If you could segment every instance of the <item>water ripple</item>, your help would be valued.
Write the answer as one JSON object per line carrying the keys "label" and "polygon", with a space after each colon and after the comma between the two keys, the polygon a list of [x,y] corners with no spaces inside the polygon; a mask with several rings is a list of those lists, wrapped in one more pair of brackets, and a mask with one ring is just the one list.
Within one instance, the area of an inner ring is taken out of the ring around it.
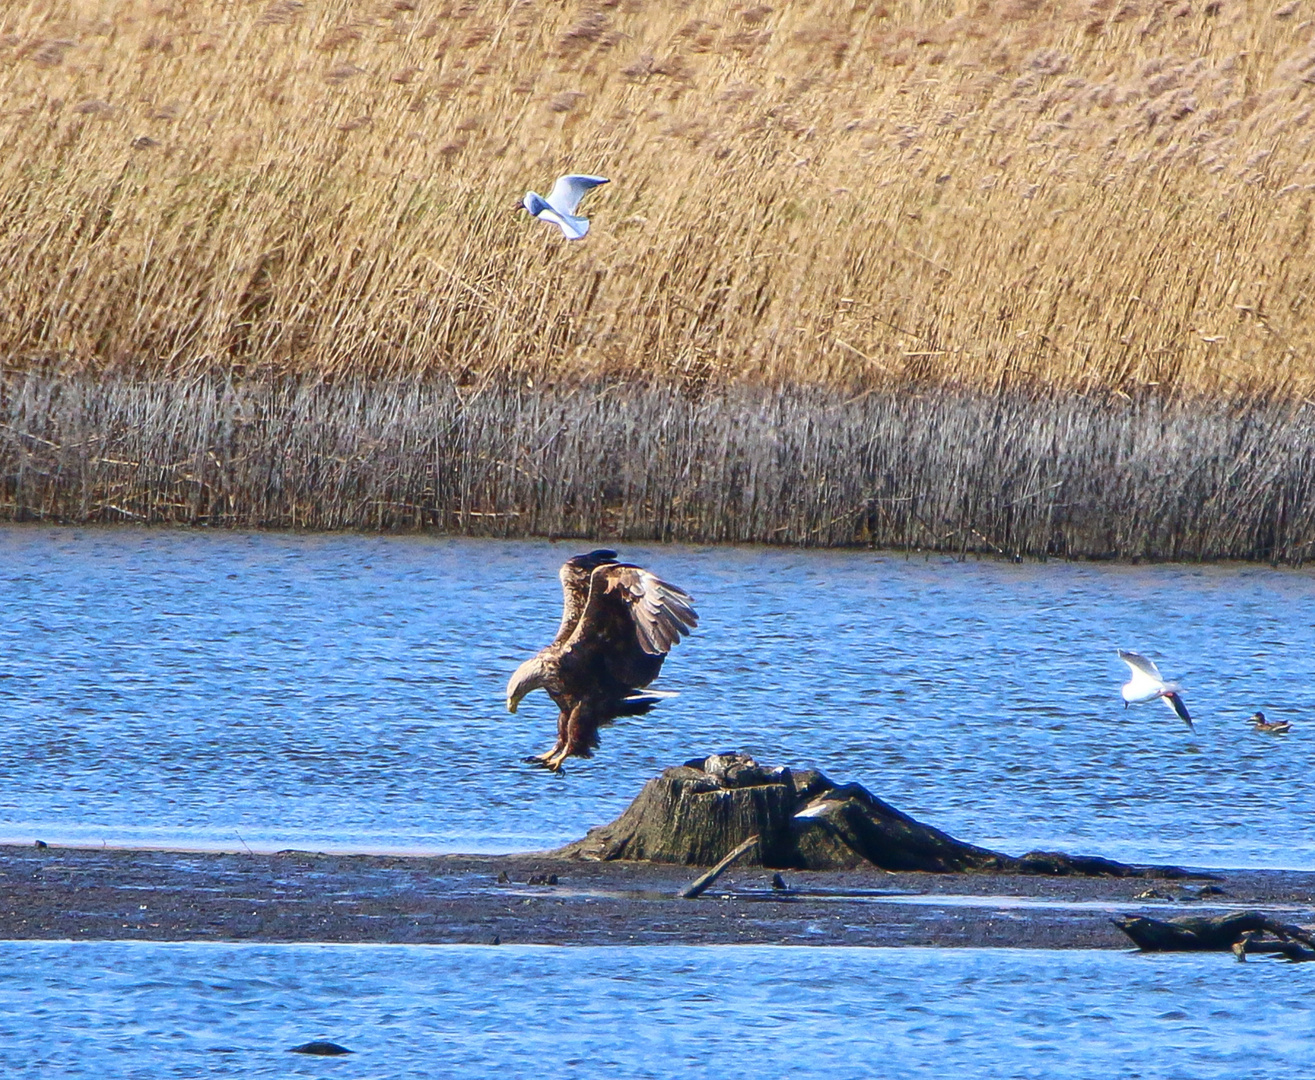
{"label": "water ripple", "polygon": [[[578,1077],[668,1077],[677,1073],[889,1077],[1187,1078],[1283,1077],[1308,1074],[1315,1065],[1315,971],[1270,961],[1238,965],[1216,955],[1143,956],[1114,952],[733,947],[534,948],[7,942],[0,951],[0,1033],[6,1076],[172,1077],[321,1075],[414,1077],[495,1075],[511,1080],[568,1071]],[[333,1063],[287,1055],[288,1048],[317,1038],[337,1041],[357,1053]]]}
{"label": "water ripple", "polygon": [[[0,836],[215,847],[507,850],[552,846],[614,816],[661,767],[718,749],[743,748],[767,761],[813,766],[865,784],[900,807],[964,838],[1016,852],[1044,846],[1115,857],[1215,865],[1315,867],[1315,842],[1304,809],[1315,802],[1309,739],[1315,737],[1315,580],[1309,572],[1242,566],[1017,565],[867,553],[736,548],[626,547],[623,553],[688,588],[697,597],[702,626],[672,655],[659,686],[681,691],[651,714],[608,728],[600,755],[556,779],[520,763],[551,743],[555,712],[544,695],[531,695],[514,718],[504,713],[503,690],[513,666],[552,636],[561,611],[555,569],[581,545],[345,535],[311,535],[0,527]],[[1121,708],[1119,647],[1143,650],[1183,684],[1201,732],[1192,738],[1165,708]],[[1257,736],[1244,721],[1257,708],[1295,721],[1289,737]]]}

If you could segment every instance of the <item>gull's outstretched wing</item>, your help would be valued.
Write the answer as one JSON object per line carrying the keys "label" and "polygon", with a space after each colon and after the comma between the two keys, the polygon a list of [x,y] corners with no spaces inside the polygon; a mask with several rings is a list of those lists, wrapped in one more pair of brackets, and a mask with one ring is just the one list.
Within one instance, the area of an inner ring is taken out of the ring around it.
{"label": "gull's outstretched wing", "polygon": [[568,174],[558,178],[546,200],[550,207],[559,214],[566,217],[573,216],[581,200],[588,191],[597,186],[610,182],[607,178],[597,176],[577,174]]}
{"label": "gull's outstretched wing", "polygon": [[1169,707],[1186,723],[1189,728],[1194,731],[1194,726],[1190,715],[1180,695],[1176,692],[1172,692],[1162,696],[1165,704]]}
{"label": "gull's outstretched wing", "polygon": [[1138,654],[1120,649],[1118,655],[1130,668],[1134,676],[1140,674],[1158,681],[1163,681],[1157,667],[1153,662]]}
{"label": "gull's outstretched wing", "polygon": [[568,240],[578,240],[583,238],[589,230],[589,223],[587,219],[580,217],[564,216],[546,205],[536,214],[537,220],[549,222],[558,226]]}

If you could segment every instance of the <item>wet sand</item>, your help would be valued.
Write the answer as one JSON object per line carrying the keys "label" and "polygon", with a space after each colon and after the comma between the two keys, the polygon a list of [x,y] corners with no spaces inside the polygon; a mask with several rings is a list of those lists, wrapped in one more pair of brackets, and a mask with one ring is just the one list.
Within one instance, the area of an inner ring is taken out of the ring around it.
{"label": "wet sand", "polygon": [[1315,871],[1213,871],[1214,878],[1187,881],[969,874],[781,871],[786,890],[772,888],[773,871],[750,867],[729,871],[699,900],[681,900],[675,894],[699,874],[699,869],[653,864],[584,862],[541,855],[405,857],[282,852],[277,854],[203,853],[0,846],[0,939],[529,944],[569,945],[774,943],[796,945],[1126,948],[1131,944],[1109,921],[1115,913],[1136,912],[1163,918],[1190,912],[1215,913],[1236,908],[1263,910],[1286,922],[1315,923]]}

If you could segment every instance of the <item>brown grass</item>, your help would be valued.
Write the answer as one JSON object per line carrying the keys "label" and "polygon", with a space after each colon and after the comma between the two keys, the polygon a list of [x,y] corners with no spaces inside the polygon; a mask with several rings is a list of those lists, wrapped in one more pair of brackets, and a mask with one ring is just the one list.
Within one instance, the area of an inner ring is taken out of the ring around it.
{"label": "brown grass", "polygon": [[[770,3],[500,0],[29,2],[0,14],[0,365],[123,374],[431,378],[461,386],[617,378],[704,385],[822,383],[848,392],[935,383],[985,390],[1054,388],[1131,394],[1311,397],[1315,392],[1315,268],[1309,232],[1315,185],[1315,4],[1185,0],[930,0]],[[615,183],[589,197],[594,231],[575,245],[509,208],[566,169],[609,174]]]}
{"label": "brown grass", "polygon": [[856,397],[816,388],[731,387],[695,400],[679,386],[618,386],[528,391],[503,384],[472,394],[437,382],[340,380],[328,383],[106,378],[96,382],[31,371],[0,379],[0,519],[94,522],[135,521],[219,526],[395,529],[432,528],[465,534],[872,546],[1014,556],[1240,558],[1301,563],[1315,552],[1315,410],[1253,401],[1243,408],[1166,400],[1150,393],[1133,402],[1071,395],[876,392]]}

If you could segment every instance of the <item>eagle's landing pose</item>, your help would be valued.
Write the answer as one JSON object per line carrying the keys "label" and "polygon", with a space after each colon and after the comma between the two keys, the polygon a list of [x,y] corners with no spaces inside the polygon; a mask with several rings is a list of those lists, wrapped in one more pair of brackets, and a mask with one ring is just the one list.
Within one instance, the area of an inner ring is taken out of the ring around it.
{"label": "eagle's landing pose", "polygon": [[557,741],[550,751],[529,759],[557,772],[569,756],[589,757],[598,745],[598,729],[619,717],[645,714],[665,695],[659,692],[637,693],[658,677],[664,658],[676,642],[698,625],[690,595],[639,567],[618,562],[615,551],[597,550],[569,559],[560,570],[564,599],[563,620],[552,643],[517,668],[507,687],[507,709],[513,713],[527,692],[544,688],[559,707]]}

